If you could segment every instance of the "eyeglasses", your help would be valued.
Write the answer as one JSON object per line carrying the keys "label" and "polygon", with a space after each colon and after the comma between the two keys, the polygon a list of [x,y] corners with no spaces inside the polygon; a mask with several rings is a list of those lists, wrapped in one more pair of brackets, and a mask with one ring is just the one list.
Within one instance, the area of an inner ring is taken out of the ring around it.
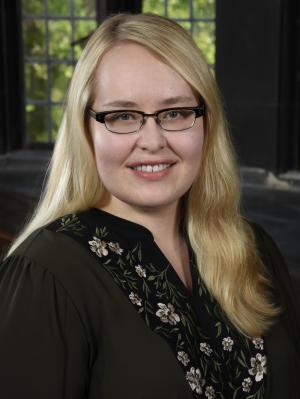
{"label": "eyeglasses", "polygon": [[141,111],[133,110],[118,110],[103,112],[97,112],[90,108],[88,109],[89,115],[99,122],[105,125],[106,129],[113,133],[124,134],[131,133],[139,131],[144,124],[146,117],[154,117],[159,126],[166,131],[181,131],[189,129],[193,127],[196,119],[204,115],[204,103],[202,103],[196,107],[188,107],[166,108],[150,114]]}

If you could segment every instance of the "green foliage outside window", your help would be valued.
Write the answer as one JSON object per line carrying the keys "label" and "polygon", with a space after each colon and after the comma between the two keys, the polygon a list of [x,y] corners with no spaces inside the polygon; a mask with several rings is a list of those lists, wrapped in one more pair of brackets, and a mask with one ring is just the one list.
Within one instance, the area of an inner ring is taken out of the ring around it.
{"label": "green foliage outside window", "polygon": [[[55,139],[62,115],[63,106],[69,82],[73,72],[74,65],[80,54],[82,49],[80,45],[71,46],[74,42],[89,35],[96,27],[95,0],[22,0],[24,56],[25,60],[24,67],[26,98],[26,129],[28,142],[51,142]],[[214,65],[215,57],[215,25],[214,21],[215,13],[215,0],[195,0],[191,2],[187,0],[143,0],[143,12],[149,11],[175,19],[192,34],[196,42],[204,54],[209,64]]]}

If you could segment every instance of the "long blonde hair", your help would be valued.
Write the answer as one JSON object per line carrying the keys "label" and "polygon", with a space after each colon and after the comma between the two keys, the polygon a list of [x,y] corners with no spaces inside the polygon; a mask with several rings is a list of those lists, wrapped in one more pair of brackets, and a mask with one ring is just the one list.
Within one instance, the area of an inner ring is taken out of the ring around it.
{"label": "long blonde hair", "polygon": [[9,254],[27,237],[37,229],[66,214],[85,210],[99,202],[106,191],[99,178],[89,137],[86,108],[92,103],[93,97],[94,72],[102,56],[117,43],[124,40],[129,40],[144,46],[179,73],[203,99],[205,103],[205,133],[201,166],[197,179],[185,197],[185,213],[184,218],[192,247],[195,252],[200,273],[210,292],[217,300],[233,325],[244,334],[250,336],[257,336],[265,333],[277,312],[269,298],[270,284],[264,274],[263,265],[257,253],[254,236],[249,224],[240,215],[240,189],[238,168],[228,133],[218,90],[214,79],[198,48],[189,35],[182,27],[166,18],[149,13],[135,15],[120,14],[109,18],[97,29],[88,42],[76,66],[70,86],[66,108],[49,168],[47,183],[32,219],[11,247]]}

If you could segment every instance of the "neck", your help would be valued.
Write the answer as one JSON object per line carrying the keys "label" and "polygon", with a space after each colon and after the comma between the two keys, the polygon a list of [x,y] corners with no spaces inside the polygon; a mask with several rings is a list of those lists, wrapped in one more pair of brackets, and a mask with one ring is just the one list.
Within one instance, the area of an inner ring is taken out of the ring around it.
{"label": "neck", "polygon": [[110,201],[105,204],[96,205],[101,209],[115,215],[139,224],[150,230],[153,235],[156,242],[159,243],[167,240],[170,242],[176,243],[181,240],[180,233],[180,206],[178,202],[167,206],[156,208],[147,208],[145,207],[141,208],[132,206],[117,200],[118,201]]}

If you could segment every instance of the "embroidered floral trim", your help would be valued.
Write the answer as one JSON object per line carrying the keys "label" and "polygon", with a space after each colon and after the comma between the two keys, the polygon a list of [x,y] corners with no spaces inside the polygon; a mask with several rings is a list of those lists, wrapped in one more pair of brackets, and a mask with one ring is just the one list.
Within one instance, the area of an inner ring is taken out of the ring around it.
{"label": "embroidered floral trim", "polygon": [[93,240],[87,242],[90,244],[90,249],[97,254],[98,257],[107,256],[108,254],[107,246],[106,242],[102,241],[98,238],[97,237],[93,237]]}
{"label": "embroidered floral trim", "polygon": [[255,381],[259,382],[260,381],[263,379],[263,374],[266,374],[267,370],[266,365],[266,356],[264,356],[259,353],[257,353],[255,358],[251,358],[251,369],[249,369],[249,374],[255,376]]}
{"label": "embroidered floral trim", "polygon": [[205,343],[201,342],[203,343],[200,343],[200,351],[204,352],[207,356],[210,356],[213,351],[210,346],[209,344]]}
{"label": "embroidered floral trim", "polygon": [[209,399],[213,399],[217,396],[215,396],[215,391],[213,387],[211,386],[207,386],[205,390],[205,396]]}
{"label": "embroidered floral trim", "polygon": [[248,377],[244,379],[242,383],[243,391],[249,393],[250,391],[250,389],[252,385],[252,380]]}
{"label": "embroidered floral trim", "polygon": [[252,339],[252,343],[254,344],[255,348],[259,350],[263,350],[264,348],[263,343],[264,343],[263,339],[259,337],[256,337]]}
{"label": "embroidered floral trim", "polygon": [[132,292],[129,294],[129,298],[133,304],[135,304],[139,306],[142,306],[142,301],[140,297],[136,294]]}
{"label": "embroidered floral trim", "polygon": [[234,342],[231,337],[227,337],[222,340],[223,350],[231,352],[232,350],[232,349]]}
{"label": "embroidered floral trim", "polygon": [[108,244],[109,248],[111,251],[116,253],[120,255],[123,253],[123,250],[118,243],[109,242]]}
{"label": "embroidered floral trim", "polygon": [[138,277],[143,277],[143,278],[147,277],[146,271],[141,265],[137,265],[136,267],[135,265],[135,269],[136,273],[140,276]]}
{"label": "embroidered floral trim", "polygon": [[168,323],[172,325],[176,325],[179,321],[180,323],[180,318],[178,314],[175,313],[175,311],[174,306],[170,303],[169,303],[166,305],[162,303],[159,303],[157,304],[160,309],[155,313],[160,319],[163,323]]}
{"label": "embroidered floral trim", "polygon": [[189,371],[186,374],[186,378],[190,385],[192,390],[199,394],[199,395],[203,393],[202,387],[205,385],[205,379],[202,378],[199,368],[191,367]]}
{"label": "embroidered floral trim", "polygon": [[179,351],[177,357],[178,360],[185,366],[187,366],[190,361],[190,360],[188,356],[184,351]]}
{"label": "embroidered floral trim", "polygon": [[96,253],[98,257],[106,256],[108,255],[108,251],[107,247],[113,252],[114,252],[120,255],[121,255],[123,251],[122,247],[121,249],[118,243],[108,242],[110,243],[108,243],[99,239],[99,238],[94,236],[92,241],[88,241],[88,242],[92,251]]}

